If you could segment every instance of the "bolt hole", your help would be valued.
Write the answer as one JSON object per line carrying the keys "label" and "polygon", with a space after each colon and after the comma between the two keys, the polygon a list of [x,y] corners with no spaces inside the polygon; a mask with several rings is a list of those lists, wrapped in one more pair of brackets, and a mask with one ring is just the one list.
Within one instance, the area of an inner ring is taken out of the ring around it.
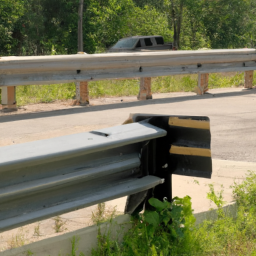
{"label": "bolt hole", "polygon": [[77,70],[77,74],[80,74],[81,70]]}

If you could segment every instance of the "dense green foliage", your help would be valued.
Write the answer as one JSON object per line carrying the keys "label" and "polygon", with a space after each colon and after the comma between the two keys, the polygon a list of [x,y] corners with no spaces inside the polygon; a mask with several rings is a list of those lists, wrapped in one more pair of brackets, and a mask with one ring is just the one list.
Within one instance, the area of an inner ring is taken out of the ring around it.
{"label": "dense green foliage", "polygon": [[154,210],[143,212],[137,219],[133,220],[133,227],[125,234],[122,244],[112,239],[109,233],[103,234],[99,232],[98,241],[98,247],[92,251],[92,256],[101,256],[105,255],[112,256],[131,256],[135,255],[160,256],[173,256],[184,255],[191,256],[222,255],[233,256],[256,255],[256,225],[255,227],[256,215],[255,199],[256,189],[256,174],[250,171],[245,181],[239,184],[235,183],[233,186],[233,193],[238,205],[237,216],[235,219],[222,209],[223,203],[222,192],[216,193],[212,184],[210,187],[210,191],[207,196],[211,200],[217,204],[218,208],[217,213],[219,218],[215,221],[206,221],[200,225],[195,226],[195,219],[192,213],[191,203],[189,195],[183,198],[174,198],[172,203],[166,201],[162,202],[152,197],[149,201]]}
{"label": "dense green foliage", "polygon": [[[128,36],[158,34],[163,35],[166,41],[173,41],[180,49],[221,48],[255,47],[256,41],[256,2],[252,0],[213,0],[209,1],[203,0],[196,1],[190,0],[84,0],[83,25],[84,50],[89,53],[105,51],[119,39]],[[32,55],[77,53],[78,0],[0,0],[0,55]]]}

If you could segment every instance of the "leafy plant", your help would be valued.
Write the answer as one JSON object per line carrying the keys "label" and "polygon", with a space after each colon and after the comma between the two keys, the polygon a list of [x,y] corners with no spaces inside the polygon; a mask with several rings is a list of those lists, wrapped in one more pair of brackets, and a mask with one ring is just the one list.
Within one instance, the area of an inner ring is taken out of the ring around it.
{"label": "leafy plant", "polygon": [[195,220],[191,206],[191,198],[188,196],[182,198],[175,197],[172,202],[164,201],[162,202],[154,198],[149,199],[149,203],[153,208],[155,210],[147,210],[133,219],[134,226],[125,234],[122,244],[115,243],[106,235],[102,241],[98,236],[98,250],[93,252],[93,256],[100,255],[169,255],[169,251],[179,251],[179,246],[183,245],[184,241],[190,240],[190,232],[194,225]]}
{"label": "leafy plant", "polygon": [[233,195],[239,206],[243,207],[246,212],[255,212],[256,214],[256,175],[253,171],[249,171],[245,180],[240,184],[239,185],[236,181],[232,187],[233,189]]}
{"label": "leafy plant", "polygon": [[213,184],[209,184],[210,192],[207,193],[207,198],[211,200],[218,208],[218,209],[220,208],[224,205],[225,201],[223,199],[223,194],[224,190],[223,189],[223,184],[222,187],[221,185],[222,189],[221,191],[217,193],[215,192]]}

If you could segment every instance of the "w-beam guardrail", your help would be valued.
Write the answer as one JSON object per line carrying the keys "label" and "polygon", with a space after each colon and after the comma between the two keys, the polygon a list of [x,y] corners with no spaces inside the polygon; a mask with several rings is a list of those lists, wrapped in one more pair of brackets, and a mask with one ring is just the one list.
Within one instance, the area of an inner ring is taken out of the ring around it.
{"label": "w-beam guardrail", "polygon": [[21,85],[32,85],[51,84],[73,82],[81,82],[80,87],[78,87],[79,100],[83,103],[89,102],[88,82],[107,79],[141,78],[139,99],[148,99],[152,98],[151,91],[151,77],[164,76],[180,74],[199,74],[198,93],[203,94],[207,89],[209,73],[223,72],[246,71],[246,87],[252,87],[252,80],[253,72],[256,68],[256,53],[255,49],[235,49],[233,50],[209,50],[187,51],[169,51],[151,52],[129,53],[87,54],[48,56],[18,57],[0,57],[0,87],[2,87],[2,104],[10,107],[16,104],[14,87]]}
{"label": "w-beam guardrail", "polygon": [[155,116],[143,114],[134,114],[127,120],[125,125],[44,140],[2,147],[0,149],[0,231],[6,230],[71,211],[120,197],[129,195],[126,206],[125,212],[131,214],[142,209],[148,198],[153,196],[161,200],[165,197],[170,201],[172,197],[171,174],[185,175],[210,178],[212,170],[210,143],[210,125],[208,117],[162,116]]}

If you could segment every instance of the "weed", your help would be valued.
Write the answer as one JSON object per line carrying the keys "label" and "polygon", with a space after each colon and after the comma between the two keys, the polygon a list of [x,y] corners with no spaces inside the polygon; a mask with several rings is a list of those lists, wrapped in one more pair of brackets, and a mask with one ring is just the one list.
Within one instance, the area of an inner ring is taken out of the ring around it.
{"label": "weed", "polygon": [[64,227],[67,221],[63,221],[61,217],[59,216],[55,216],[57,217],[53,218],[54,222],[54,226],[53,227],[56,233],[62,232],[66,230],[66,228]]}
{"label": "weed", "polygon": [[198,180],[194,180],[193,182],[198,185],[200,185],[199,181]]}
{"label": "weed", "polygon": [[116,207],[112,207],[110,206],[106,207],[105,203],[99,203],[97,206],[97,210],[93,212],[92,213],[91,219],[94,225],[95,224],[99,224],[112,219],[117,216],[117,214]]}
{"label": "weed", "polygon": [[[115,241],[111,240],[109,236],[98,236],[98,247],[96,251],[94,250],[92,256],[105,255],[164,255],[162,256],[169,255],[169,250],[178,250],[178,244],[182,244],[190,235],[190,229],[196,221],[192,213],[190,197],[187,196],[183,198],[174,198],[172,203],[166,201],[162,202],[152,197],[149,201],[150,205],[156,210],[147,210],[143,213],[139,214],[138,218],[133,220],[134,226],[125,235],[122,243],[120,244]],[[175,246],[171,245],[170,242],[171,240]]]}
{"label": "weed", "polygon": [[225,201],[223,199],[223,191],[224,193],[223,185],[221,185],[222,190],[221,191],[217,193],[215,192],[213,184],[209,184],[210,192],[207,193],[207,198],[213,202],[218,208],[218,209],[222,207],[225,203]]}
{"label": "weed", "polygon": [[34,236],[40,237],[38,236],[42,235],[40,233],[40,222],[37,222],[39,223],[35,226],[34,231]]}
{"label": "weed", "polygon": [[[115,235],[111,233],[111,229],[115,224],[113,220],[117,215],[116,208],[117,207],[109,207],[111,206],[106,207],[105,203],[101,203],[97,205],[97,209],[96,211],[92,213],[92,219],[93,223],[98,225],[98,236],[97,234],[98,243],[97,248],[92,250],[92,255],[96,256],[109,255],[113,249],[113,247],[115,251],[119,252],[119,245],[118,241],[123,235],[122,228],[118,230],[116,230],[116,234]],[[104,222],[109,225],[105,227],[105,231],[103,232],[100,225],[101,224]]]}
{"label": "weed", "polygon": [[239,206],[243,207],[246,212],[247,212],[251,211],[256,212],[256,175],[254,172],[250,171],[248,171],[245,181],[240,184],[239,185],[236,181],[233,186],[231,186],[233,189],[233,195]]}
{"label": "weed", "polygon": [[17,248],[22,246],[25,245],[26,242],[25,235],[22,228],[21,227],[15,236],[12,235],[12,237],[10,241],[8,241],[8,245],[9,249]]}
{"label": "weed", "polygon": [[78,254],[77,255],[78,245],[80,239],[79,237],[73,236],[71,240],[72,249],[71,250],[71,254],[67,255],[70,256],[78,256],[76,255],[80,256],[84,256],[85,255],[81,252]]}
{"label": "weed", "polygon": [[[154,211],[146,211],[133,220],[133,226],[125,235],[122,243],[118,243],[110,238],[109,234],[102,236],[98,236],[98,247],[92,253],[93,256],[109,255],[114,256],[126,256],[139,255],[156,256],[197,255],[202,256],[209,255],[220,256],[224,255],[231,256],[256,255],[256,210],[255,206],[256,184],[256,174],[250,171],[245,181],[240,184],[235,183],[232,187],[234,196],[238,204],[238,212],[236,220],[219,211],[219,218],[215,221],[206,221],[199,226],[195,226],[195,219],[192,213],[191,202],[190,197],[178,198],[174,198],[173,202],[162,201],[152,198],[149,201],[150,205],[154,207]],[[220,211],[224,203],[223,196],[223,186],[220,192],[216,192],[213,185],[209,185],[210,191],[207,197],[216,204]]]}
{"label": "weed", "polygon": [[31,251],[29,250],[28,250],[22,254],[26,255],[24,256],[31,256],[35,254]]}

